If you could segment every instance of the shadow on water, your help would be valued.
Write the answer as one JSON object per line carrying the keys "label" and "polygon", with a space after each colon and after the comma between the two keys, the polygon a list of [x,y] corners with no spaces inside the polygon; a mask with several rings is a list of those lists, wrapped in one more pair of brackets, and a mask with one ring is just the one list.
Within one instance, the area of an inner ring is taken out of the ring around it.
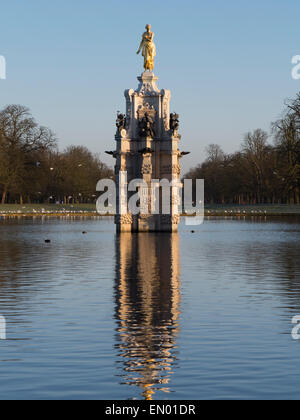
{"label": "shadow on water", "polygon": [[116,237],[116,268],[115,291],[115,318],[117,322],[116,337],[118,356],[117,361],[122,379],[121,384],[140,387],[143,399],[151,400],[158,391],[167,393],[171,392],[170,380],[177,363],[177,350],[176,339],[179,333],[180,301],[180,284],[179,273],[180,269],[179,254],[179,234],[139,234],[123,233]]}

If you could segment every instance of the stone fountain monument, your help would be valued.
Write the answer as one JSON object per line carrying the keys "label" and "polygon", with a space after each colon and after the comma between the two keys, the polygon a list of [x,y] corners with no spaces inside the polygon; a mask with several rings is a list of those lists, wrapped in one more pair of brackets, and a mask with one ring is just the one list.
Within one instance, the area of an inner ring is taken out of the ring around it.
{"label": "stone fountain monument", "polygon": [[[115,171],[117,183],[117,213],[115,219],[118,232],[147,232],[152,231],[177,232],[180,220],[179,207],[180,197],[179,188],[171,188],[170,201],[169,206],[171,211],[164,213],[161,202],[155,215],[151,210],[156,199],[162,201],[162,188],[158,189],[159,193],[154,191],[152,182],[164,180],[179,182],[181,173],[180,158],[187,153],[179,151],[179,142],[181,138],[178,132],[179,126],[179,116],[174,113],[170,114],[170,101],[171,95],[169,90],[160,90],[157,86],[158,78],[153,73],[156,48],[153,41],[154,35],[151,31],[151,26],[147,25],[137,55],[141,51],[144,58],[144,64],[145,72],[138,78],[139,84],[136,90],[131,89],[125,91],[126,105],[126,115],[118,113],[117,122],[117,132],[115,138],[117,144],[116,151],[106,153],[111,154],[116,160]],[[128,201],[131,195],[127,191],[128,184],[135,179],[142,179],[149,187],[141,193],[141,199],[149,210],[133,215],[128,208]]]}

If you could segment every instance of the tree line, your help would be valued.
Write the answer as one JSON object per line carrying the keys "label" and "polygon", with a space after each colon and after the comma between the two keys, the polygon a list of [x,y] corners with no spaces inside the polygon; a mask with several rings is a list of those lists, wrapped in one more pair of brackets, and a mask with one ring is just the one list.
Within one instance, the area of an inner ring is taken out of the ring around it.
{"label": "tree line", "polygon": [[96,201],[96,185],[99,179],[113,177],[113,171],[99,159],[98,155],[92,153],[84,146],[71,146],[62,152],[58,150],[56,137],[52,131],[48,128],[38,125],[26,107],[18,105],[9,105],[0,112],[0,189],[1,203],[65,203],[87,203]]}
{"label": "tree line", "polygon": [[[96,201],[96,185],[99,179],[115,177],[113,171],[84,146],[71,146],[62,152],[58,150],[56,137],[50,129],[37,124],[28,108],[18,105],[9,105],[0,112],[0,195],[2,204],[9,203],[87,203]],[[270,133],[257,129],[245,135],[240,150],[231,154],[226,154],[219,145],[213,144],[208,147],[206,160],[188,172],[184,177],[190,179],[205,179],[205,201],[211,204],[258,204],[262,203],[279,204],[300,204],[300,92],[296,98],[288,101],[280,119],[272,124]]]}
{"label": "tree line", "polygon": [[192,169],[184,176],[188,179],[205,179],[205,203],[217,204],[300,204],[300,92],[296,98],[286,102],[284,111],[280,119],[272,124],[270,133],[257,129],[245,135],[239,151],[231,154],[226,154],[219,145],[211,144],[207,149],[207,158],[203,163]]}

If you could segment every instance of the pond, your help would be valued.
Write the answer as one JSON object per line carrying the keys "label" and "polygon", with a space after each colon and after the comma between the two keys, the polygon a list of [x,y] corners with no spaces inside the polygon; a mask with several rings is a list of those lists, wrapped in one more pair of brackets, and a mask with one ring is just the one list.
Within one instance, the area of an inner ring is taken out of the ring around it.
{"label": "pond", "polygon": [[65,218],[0,220],[0,314],[6,318],[6,340],[0,340],[0,399],[146,399],[167,400],[190,399],[300,399],[300,341],[292,339],[292,318],[300,314],[300,224],[294,219],[210,219],[193,230],[182,222],[178,234],[116,234],[112,218],[69,219]]}

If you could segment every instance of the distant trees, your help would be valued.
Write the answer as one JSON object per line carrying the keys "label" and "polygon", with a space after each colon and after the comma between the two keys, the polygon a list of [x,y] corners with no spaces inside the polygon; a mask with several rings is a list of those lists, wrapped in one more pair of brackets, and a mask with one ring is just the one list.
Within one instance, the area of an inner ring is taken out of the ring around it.
{"label": "distant trees", "polygon": [[52,149],[55,145],[55,139],[53,133],[48,129],[42,126],[38,126],[30,114],[28,108],[18,105],[10,105],[0,112],[0,182],[2,186],[2,204],[5,202],[7,194],[11,192],[19,193],[21,197],[27,172],[31,165],[34,165],[33,158],[35,154]]}
{"label": "distant trees", "polygon": [[96,200],[95,192],[97,183],[100,179],[113,177],[114,175],[112,170],[102,163],[97,155],[91,153],[86,147],[80,146],[70,146],[64,152],[49,153],[43,167],[46,167],[45,180],[45,189],[50,200],[60,201],[66,203],[83,203],[92,202]]}
{"label": "distant trees", "polygon": [[[45,202],[84,203],[96,201],[95,188],[99,179],[115,177],[113,171],[84,146],[71,146],[62,152],[58,151],[55,136],[50,129],[38,125],[27,108],[19,105],[9,105],[0,112],[0,199],[2,203]],[[206,160],[188,172],[184,178],[197,179],[205,179],[205,199],[207,203],[255,204],[260,203],[277,203],[300,204],[300,92],[295,99],[288,101],[281,118],[273,124],[270,135],[259,128],[246,134],[239,151],[232,154],[226,154],[219,145],[213,144],[208,146]]]}
{"label": "distant trees", "polygon": [[96,200],[95,192],[96,184],[99,179],[113,176],[113,172],[104,164],[100,160],[98,156],[91,153],[87,148],[80,146],[72,146],[60,153],[57,148],[56,138],[50,129],[38,125],[30,114],[28,108],[18,105],[11,105],[0,111],[0,187],[1,203],[12,202],[41,202],[56,202],[73,203],[92,202]]}
{"label": "distant trees", "polygon": [[226,155],[218,145],[210,145],[207,150],[207,159],[200,165],[190,170],[184,177],[193,179],[200,178],[205,179],[205,200],[209,203],[231,203],[240,204],[277,203],[300,204],[300,93],[295,100],[289,101],[286,105],[286,109],[281,119],[272,125],[273,144],[269,143],[269,134],[260,129],[247,133],[244,138],[240,152]]}
{"label": "distant trees", "polygon": [[299,192],[300,184],[300,94],[298,94],[296,99],[288,103],[286,112],[280,120],[273,124],[273,132],[275,136],[275,143],[277,151],[276,173],[280,189],[282,194],[288,197],[289,203],[300,203],[300,196]]}

